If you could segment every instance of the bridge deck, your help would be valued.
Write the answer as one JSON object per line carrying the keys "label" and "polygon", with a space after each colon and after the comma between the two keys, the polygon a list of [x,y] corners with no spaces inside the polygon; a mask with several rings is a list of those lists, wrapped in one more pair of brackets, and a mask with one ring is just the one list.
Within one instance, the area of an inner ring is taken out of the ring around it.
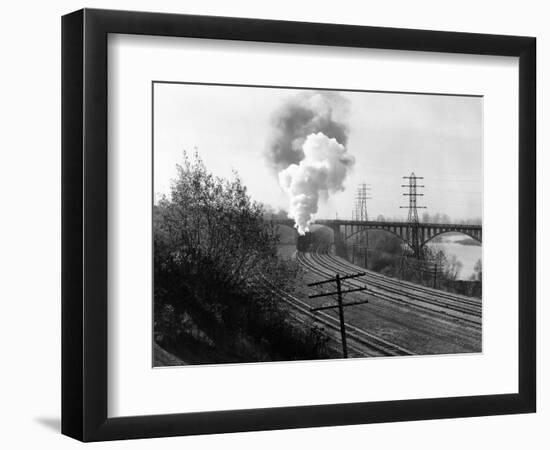
{"label": "bridge deck", "polygon": [[[410,225],[409,222],[403,221],[361,221],[341,219],[321,219],[313,221],[311,225],[338,226],[355,226],[378,227],[382,228],[389,227],[406,227]],[[453,228],[476,231],[482,231],[482,225],[468,224],[436,223],[418,222],[418,226],[422,228]],[[270,221],[275,224],[279,224],[294,227],[295,221],[292,219],[274,219]]]}

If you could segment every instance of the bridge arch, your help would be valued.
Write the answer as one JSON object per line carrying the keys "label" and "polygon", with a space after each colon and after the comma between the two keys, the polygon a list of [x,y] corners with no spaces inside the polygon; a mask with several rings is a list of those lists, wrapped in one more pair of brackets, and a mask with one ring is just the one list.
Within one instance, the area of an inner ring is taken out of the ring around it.
{"label": "bridge arch", "polygon": [[397,237],[404,242],[407,243],[407,239],[398,232],[387,228],[381,227],[362,227],[358,230],[354,231],[350,234],[345,237],[345,240],[347,240],[362,233],[370,231],[381,231],[389,233]]}
{"label": "bridge arch", "polygon": [[390,228],[378,226],[372,227],[361,227],[360,229],[353,232],[345,237],[345,240],[348,240],[353,237],[369,231],[381,231],[396,237],[412,251],[413,249],[410,243],[406,237],[406,230],[401,231],[403,234],[397,231]]}
{"label": "bridge arch", "polygon": [[482,242],[478,235],[477,237],[475,234],[460,230],[443,230],[429,236],[429,237],[422,242],[422,247],[429,243],[435,238],[444,234],[449,234],[451,233],[456,234],[460,234],[468,237],[481,244]]}

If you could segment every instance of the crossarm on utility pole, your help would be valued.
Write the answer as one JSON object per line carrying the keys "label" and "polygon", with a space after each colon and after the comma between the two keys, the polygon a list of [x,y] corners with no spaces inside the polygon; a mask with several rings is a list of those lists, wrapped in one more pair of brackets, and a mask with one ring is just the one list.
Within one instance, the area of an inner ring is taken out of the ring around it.
{"label": "crossarm on utility pole", "polygon": [[309,298],[316,298],[337,295],[337,304],[333,305],[326,305],[309,309],[312,311],[317,311],[335,308],[338,308],[343,355],[344,359],[348,357],[344,312],[344,307],[368,303],[367,300],[346,303],[345,305],[343,302],[343,294],[354,292],[363,291],[367,289],[366,286],[358,288],[350,289],[343,291],[341,284],[342,280],[360,277],[367,274],[364,272],[360,272],[358,273],[341,276],[337,273],[335,277],[327,280],[308,284],[308,286],[314,286],[321,285],[326,283],[335,282],[337,288],[336,292],[332,292],[309,295]]}

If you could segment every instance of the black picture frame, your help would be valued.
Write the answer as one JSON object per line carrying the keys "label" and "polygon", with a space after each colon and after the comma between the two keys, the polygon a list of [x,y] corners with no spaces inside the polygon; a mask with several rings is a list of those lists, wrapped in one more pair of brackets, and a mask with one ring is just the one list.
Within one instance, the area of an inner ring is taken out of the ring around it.
{"label": "black picture frame", "polygon": [[[62,17],[62,433],[83,441],[91,441],[356,424],[536,412],[536,76],[536,38],[528,37],[429,31],[235,18],[84,9]],[[321,405],[108,418],[107,413],[108,386],[107,379],[107,196],[107,37],[109,33],[185,37],[282,43],[490,55],[514,56],[519,58],[519,286],[518,297],[519,319],[519,392],[492,395]]]}

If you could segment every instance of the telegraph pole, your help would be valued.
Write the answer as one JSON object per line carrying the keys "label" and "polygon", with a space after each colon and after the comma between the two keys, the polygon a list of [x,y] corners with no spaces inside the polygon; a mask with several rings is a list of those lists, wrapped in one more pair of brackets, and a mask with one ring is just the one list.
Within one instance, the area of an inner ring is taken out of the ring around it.
{"label": "telegraph pole", "polygon": [[313,308],[310,308],[311,311],[318,311],[338,308],[342,345],[343,357],[348,359],[347,341],[346,337],[344,311],[344,307],[368,303],[368,300],[345,303],[343,303],[343,294],[362,291],[366,290],[366,286],[346,290],[342,291],[342,281],[348,279],[356,278],[365,275],[365,272],[362,272],[354,274],[341,276],[338,274],[333,278],[308,284],[309,287],[317,286],[328,283],[336,282],[336,292],[332,292],[309,295],[309,299],[337,295],[337,305],[331,304]]}
{"label": "telegraph pole", "polygon": [[343,350],[343,354],[344,358],[348,358],[347,348],[347,344],[345,328],[344,313],[342,297],[340,277],[338,273],[336,276],[337,296],[340,323],[342,344]]}
{"label": "telegraph pole", "polygon": [[368,231],[369,230],[365,231],[366,237],[366,243],[364,257],[364,265],[365,269],[368,269],[367,263],[368,261],[368,257],[369,239]]}
{"label": "telegraph pole", "polygon": [[401,195],[409,197],[409,206],[400,206],[400,208],[408,208],[407,229],[407,239],[413,250],[414,255],[417,259],[421,259],[421,252],[419,232],[419,222],[417,209],[426,208],[426,206],[417,206],[417,197],[425,195],[416,191],[419,188],[423,188],[426,186],[417,184],[417,180],[421,180],[424,178],[416,176],[413,171],[410,176],[403,176],[402,178],[408,180],[408,184],[400,186],[408,188],[408,192]]}
{"label": "telegraph pole", "polygon": [[437,288],[437,282],[438,276],[442,277],[443,269],[440,262],[436,260],[434,261],[422,261],[412,260],[411,263],[411,267],[418,275],[423,274],[427,276],[432,278],[432,286],[434,289]]}

